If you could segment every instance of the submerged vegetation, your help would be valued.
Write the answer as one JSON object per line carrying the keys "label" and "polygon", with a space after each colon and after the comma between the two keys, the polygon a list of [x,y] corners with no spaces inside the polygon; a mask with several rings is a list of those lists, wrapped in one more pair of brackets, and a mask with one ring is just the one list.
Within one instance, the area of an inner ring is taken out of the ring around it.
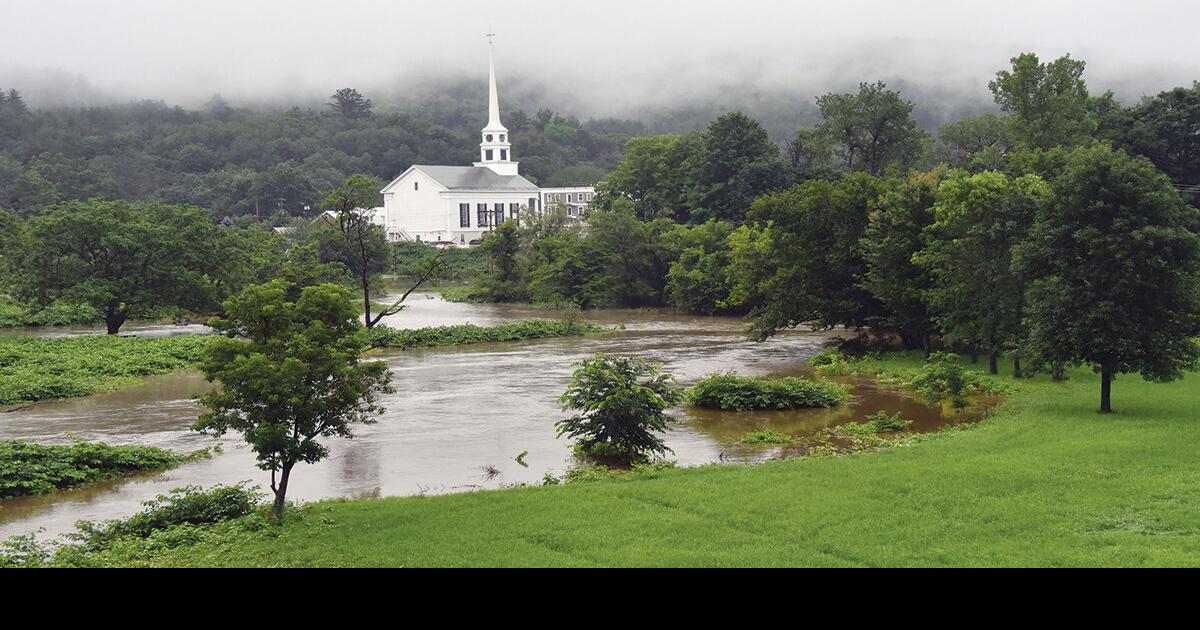
{"label": "submerged vegetation", "polygon": [[70,445],[48,445],[16,440],[0,440],[0,499],[12,497],[41,494],[141,471],[163,470],[177,465],[187,460],[208,453],[203,450],[186,457],[165,449],[142,446],[114,446],[103,443],[78,442]]}
{"label": "submerged vegetation", "polygon": [[687,401],[694,406],[732,411],[762,410],[766,409],[781,410],[823,407],[832,407],[845,402],[849,395],[849,387],[835,383],[814,381],[799,377],[772,378],[758,377],[743,377],[731,372],[709,376],[690,388],[687,393]]}
{"label": "submerged vegetation", "polygon": [[60,398],[83,396],[106,391],[135,382],[145,376],[161,374],[196,365],[210,339],[202,336],[186,335],[177,337],[154,338],[106,336],[84,336],[60,338],[18,337],[0,337],[0,406]]}
{"label": "submerged vegetation", "polygon": [[576,336],[609,331],[608,329],[591,323],[566,319],[560,320],[531,319],[518,322],[484,326],[469,324],[411,329],[395,329],[384,326],[378,326],[370,330],[368,336],[371,346],[376,348],[405,349],[459,345],[487,342],[500,342],[553,337]]}

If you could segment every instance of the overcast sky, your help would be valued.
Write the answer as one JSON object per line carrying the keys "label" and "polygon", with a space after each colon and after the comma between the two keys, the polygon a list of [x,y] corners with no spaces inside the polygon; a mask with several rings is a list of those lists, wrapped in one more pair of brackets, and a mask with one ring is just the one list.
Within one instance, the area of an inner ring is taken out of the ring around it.
{"label": "overcast sky", "polygon": [[1067,52],[1088,62],[1088,80],[1094,91],[1112,87],[1126,100],[1200,78],[1200,37],[1195,36],[1200,4],[1197,0],[1015,0],[984,2],[969,0],[784,1],[780,0],[593,0],[439,0],[0,0],[0,87],[23,87],[34,104],[52,84],[80,98],[152,98],[190,105],[219,92],[231,99],[319,99],[343,85],[391,92],[409,80],[434,75],[486,72],[486,32],[495,31],[499,75],[536,79],[573,92],[596,113],[624,112],[641,104],[660,105],[682,97],[703,98],[731,85],[817,93],[866,80],[897,78],[987,98],[986,81],[1015,54],[1029,49],[1049,58]]}

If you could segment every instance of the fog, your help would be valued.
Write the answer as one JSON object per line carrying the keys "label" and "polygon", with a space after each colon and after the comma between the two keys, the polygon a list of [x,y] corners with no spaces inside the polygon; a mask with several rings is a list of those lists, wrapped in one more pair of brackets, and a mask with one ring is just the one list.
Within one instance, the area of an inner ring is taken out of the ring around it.
{"label": "fog", "polygon": [[992,2],[937,0],[808,2],[767,0],[605,1],[588,2],[537,0],[370,1],[162,0],[0,0],[0,87],[21,89],[32,106],[97,104],[149,98],[192,107],[219,93],[234,104],[317,103],[338,87],[357,87],[384,107],[433,89],[438,80],[484,79],[488,32],[496,33],[494,48],[503,91],[520,85],[526,99],[544,92],[546,102],[585,116],[634,116],[658,109],[717,103],[734,106],[784,92],[810,104],[813,95],[881,78],[915,98],[984,106],[990,101],[986,81],[1020,51],[1034,51],[1046,58],[1069,53],[1088,62],[1087,80],[1094,93],[1112,88],[1124,102],[1200,78],[1200,39],[1193,34],[1200,7],[1194,0],[1123,2],[1112,0],[1059,0]]}

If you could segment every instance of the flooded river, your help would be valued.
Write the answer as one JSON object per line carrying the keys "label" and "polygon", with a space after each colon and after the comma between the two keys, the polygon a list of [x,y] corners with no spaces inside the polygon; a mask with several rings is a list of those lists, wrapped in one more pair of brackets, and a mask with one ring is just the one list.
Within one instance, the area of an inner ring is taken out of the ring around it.
{"label": "flooded river", "polygon": [[[331,440],[331,457],[318,464],[296,468],[288,494],[294,500],[445,493],[540,481],[546,473],[561,475],[572,463],[569,444],[555,437],[554,422],[563,416],[557,400],[569,382],[573,362],[597,353],[636,354],[660,361],[684,386],[716,371],[735,370],[744,374],[794,374],[802,371],[806,359],[817,352],[828,334],[792,331],[761,344],[745,340],[743,319],[681,316],[662,311],[613,310],[586,312],[586,319],[624,329],[609,335],[380,353],[393,372],[396,393],[382,400],[387,409],[377,424],[355,427],[355,440]],[[224,452],[165,472],[120,479],[42,496],[0,501],[0,538],[44,528],[48,536],[69,531],[76,520],[120,518],[137,511],[143,501],[180,486],[252,481],[267,486],[270,476],[255,467],[253,453],[236,438],[214,439],[189,431],[199,411],[192,397],[209,386],[196,371],[153,377],[142,384],[105,395],[44,403],[0,415],[0,438],[64,443],[75,437],[112,443],[150,445],[187,452],[220,443]],[[772,450],[731,449],[746,432],[764,429],[800,434],[862,418],[882,409],[916,420],[916,430],[931,430],[962,418],[946,417],[901,391],[856,379],[851,403],[832,410],[736,413],[674,409],[677,420],[665,440],[681,466],[730,460],[734,450],[738,461],[770,458]],[[416,295],[409,308],[386,321],[390,326],[407,328],[464,323],[485,325],[534,317],[554,317],[554,312],[524,306],[456,304]],[[527,451],[523,467],[514,458]],[[485,473],[485,466],[499,470],[498,476]],[[154,329],[151,334],[170,334],[170,329]]]}

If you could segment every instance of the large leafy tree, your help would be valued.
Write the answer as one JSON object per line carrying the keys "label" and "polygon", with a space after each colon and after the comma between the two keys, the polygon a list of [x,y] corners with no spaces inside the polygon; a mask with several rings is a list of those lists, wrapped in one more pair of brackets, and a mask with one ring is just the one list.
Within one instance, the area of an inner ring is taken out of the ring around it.
{"label": "large leafy tree", "polygon": [[487,291],[489,299],[496,302],[509,302],[524,301],[529,298],[528,291],[527,269],[522,260],[522,238],[521,231],[513,220],[509,219],[497,228],[485,235],[481,245],[489,258],[490,273],[482,280],[483,288]]}
{"label": "large leafy tree", "polygon": [[1194,229],[1200,224],[1197,210],[1184,204],[1166,176],[1149,161],[1100,144],[1072,151],[1061,174],[1053,180],[1054,200],[1039,209],[1030,235],[1018,250],[1019,269],[1029,278],[1027,347],[1035,358],[1045,362],[1092,365],[1101,376],[1100,412],[1111,413],[1111,384],[1118,373],[1139,373],[1148,380],[1169,381],[1196,367],[1200,351],[1195,338],[1200,332],[1200,238]]}
{"label": "large leafy tree", "polygon": [[612,207],[612,201],[606,197],[617,196],[624,197],[632,202],[634,211],[643,221],[661,217],[667,217],[686,222],[690,211],[688,193],[694,184],[696,161],[705,140],[701,134],[694,133],[683,136],[647,136],[631,138],[626,144],[625,156],[598,187],[599,194],[594,205],[600,207]]}
{"label": "large leafy tree", "polygon": [[995,100],[1004,112],[1011,114],[1014,138],[1028,148],[1046,148],[1076,145],[1088,142],[1097,125],[1089,110],[1091,101],[1083,76],[1085,62],[1066,55],[1048,63],[1042,63],[1035,53],[1024,53],[1012,58],[1012,70],[1001,70],[989,84]]}
{"label": "large leafy tree", "polygon": [[669,302],[672,306],[684,312],[710,315],[731,310],[728,304],[730,296],[730,284],[728,280],[729,248],[727,240],[734,228],[731,223],[714,220],[690,227],[677,224],[663,233],[660,240],[671,261],[667,275],[667,294]]}
{"label": "large leafy tree", "polygon": [[868,223],[870,210],[882,191],[882,183],[877,177],[855,172],[835,181],[813,180],[787,190],[764,196],[755,202],[748,218],[760,227],[736,233],[732,238],[730,277],[733,283],[730,303],[754,304],[754,333],[759,338],[765,338],[782,329],[805,323],[820,327],[848,326],[860,327],[868,324],[879,316],[882,306],[863,286],[867,270],[861,242]]}
{"label": "large leafy tree", "polygon": [[[932,275],[932,284],[927,294],[932,314],[947,339],[969,343],[990,353],[989,371],[996,374],[998,353],[1015,347],[1020,338],[1025,286],[1024,280],[1013,266],[1013,249],[1027,234],[1035,213],[1050,197],[1049,187],[1042,178],[1032,175],[1011,179],[1002,174],[990,171],[972,175],[960,171],[953,173],[940,185],[937,202],[933,209],[935,221],[926,230],[926,246],[914,259]],[[1015,371],[1019,375],[1020,365],[1016,362]]]}
{"label": "large leafy tree", "polygon": [[282,517],[291,473],[297,463],[317,463],[330,453],[320,439],[334,437],[351,438],[354,423],[370,423],[384,409],[376,403],[381,394],[390,393],[390,373],[382,362],[360,363],[359,356],[369,346],[363,327],[358,324],[347,288],[326,284],[303,288],[297,301],[288,300],[289,284],[280,280],[251,287],[224,302],[225,317],[210,319],[210,325],[224,336],[209,344],[201,368],[210,381],[220,381],[221,387],[202,396],[201,401],[208,409],[193,426],[197,431],[218,436],[232,430],[240,433],[256,454],[259,468],[270,471],[275,513]]}
{"label": "large leafy tree", "polygon": [[862,240],[862,249],[867,268],[861,285],[884,307],[872,323],[876,328],[897,331],[908,348],[920,347],[928,354],[931,348],[931,338],[938,332],[926,302],[932,279],[930,272],[916,263],[912,258],[924,248],[924,232],[934,221],[934,207],[940,180],[944,172],[915,173],[906,179],[890,181],[871,212]]}
{"label": "large leafy tree", "polygon": [[1196,82],[1189,88],[1178,87],[1146,99],[1128,111],[1121,142],[1123,146],[1148,158],[1177,184],[1200,187],[1200,82]]}
{"label": "large leafy tree", "polygon": [[[886,89],[886,84],[881,81],[874,83],[861,83],[858,93],[829,93],[818,98],[817,103],[824,121],[816,130],[831,141],[841,167],[850,172],[862,171],[879,176],[891,165],[904,170],[916,165],[922,156],[928,137],[912,117],[913,104],[902,99],[898,91]],[[809,137],[809,145],[818,150],[821,146]]]}
{"label": "large leafy tree", "polygon": [[214,256],[217,242],[224,237],[222,229],[215,226],[209,212],[195,207],[93,200],[86,202],[70,202],[52,207],[44,214],[28,219],[29,254],[24,263],[22,294],[46,304],[59,299],[90,304],[103,315],[109,334],[117,334],[128,317],[160,307],[178,307],[199,311],[213,307],[219,297],[215,290],[214,279],[218,266]]}
{"label": "large leafy tree", "polygon": [[714,218],[740,223],[755,199],[765,193],[783,188],[789,183],[788,173],[777,146],[770,140],[766,131],[759,123],[741,112],[731,112],[718,117],[708,127],[697,163],[694,211],[689,220],[696,222]]}

